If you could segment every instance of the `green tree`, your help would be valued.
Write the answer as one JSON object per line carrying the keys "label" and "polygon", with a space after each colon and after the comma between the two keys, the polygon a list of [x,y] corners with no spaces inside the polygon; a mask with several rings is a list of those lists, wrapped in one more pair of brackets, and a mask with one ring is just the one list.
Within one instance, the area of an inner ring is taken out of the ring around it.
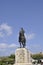
{"label": "green tree", "polygon": [[40,54],[33,54],[32,57],[34,59],[43,59],[43,54],[38,53]]}

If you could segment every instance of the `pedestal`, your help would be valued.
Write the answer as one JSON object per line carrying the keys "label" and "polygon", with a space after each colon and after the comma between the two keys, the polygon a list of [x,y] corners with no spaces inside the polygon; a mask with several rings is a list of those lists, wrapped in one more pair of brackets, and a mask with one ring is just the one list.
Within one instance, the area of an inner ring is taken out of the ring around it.
{"label": "pedestal", "polygon": [[15,53],[15,64],[13,65],[32,65],[30,53],[26,48],[18,48]]}

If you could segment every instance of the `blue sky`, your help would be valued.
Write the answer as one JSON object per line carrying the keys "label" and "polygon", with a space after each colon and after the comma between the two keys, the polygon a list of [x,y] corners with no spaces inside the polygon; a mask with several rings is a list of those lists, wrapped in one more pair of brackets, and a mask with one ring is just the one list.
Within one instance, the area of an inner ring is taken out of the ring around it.
{"label": "blue sky", "polygon": [[0,0],[0,56],[4,56],[9,55],[13,53],[15,53],[16,48],[20,47],[19,46],[18,37],[19,32],[21,27],[23,27],[25,31],[26,41],[27,39],[26,46],[31,52],[32,53],[36,53],[43,52],[43,0]]}

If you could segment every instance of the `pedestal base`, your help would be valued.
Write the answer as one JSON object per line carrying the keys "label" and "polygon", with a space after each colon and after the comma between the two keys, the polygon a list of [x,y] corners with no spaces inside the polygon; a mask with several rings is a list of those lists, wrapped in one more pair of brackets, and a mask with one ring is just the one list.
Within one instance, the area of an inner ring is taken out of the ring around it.
{"label": "pedestal base", "polygon": [[15,64],[13,65],[32,65],[31,56],[30,52],[25,48],[18,48],[15,53]]}
{"label": "pedestal base", "polygon": [[15,63],[17,64],[13,64],[16,65],[32,65],[32,63]]}

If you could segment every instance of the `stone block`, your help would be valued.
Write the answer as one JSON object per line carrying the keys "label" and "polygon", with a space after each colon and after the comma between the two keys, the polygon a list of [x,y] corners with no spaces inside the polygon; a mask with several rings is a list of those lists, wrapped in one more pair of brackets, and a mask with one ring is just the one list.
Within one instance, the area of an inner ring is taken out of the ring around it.
{"label": "stone block", "polygon": [[31,60],[31,56],[29,51],[25,48],[18,48],[15,53],[15,64],[13,65],[31,65],[32,64]]}

